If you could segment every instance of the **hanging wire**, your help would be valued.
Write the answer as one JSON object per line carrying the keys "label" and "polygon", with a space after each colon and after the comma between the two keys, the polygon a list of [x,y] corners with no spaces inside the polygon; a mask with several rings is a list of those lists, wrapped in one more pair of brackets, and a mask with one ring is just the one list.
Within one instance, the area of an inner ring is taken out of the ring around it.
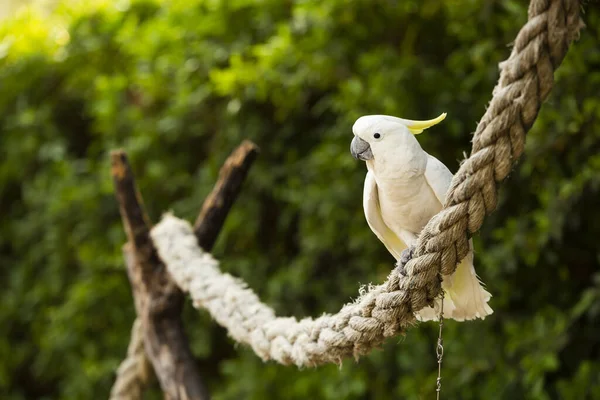
{"label": "hanging wire", "polygon": [[444,295],[444,291],[442,288],[441,295],[441,303],[439,315],[439,333],[437,343],[436,352],[438,364],[438,376],[436,382],[436,391],[437,397],[436,395],[437,400],[440,400],[441,388],[441,372],[443,355],[444,351],[442,334],[443,328],[443,313]]}

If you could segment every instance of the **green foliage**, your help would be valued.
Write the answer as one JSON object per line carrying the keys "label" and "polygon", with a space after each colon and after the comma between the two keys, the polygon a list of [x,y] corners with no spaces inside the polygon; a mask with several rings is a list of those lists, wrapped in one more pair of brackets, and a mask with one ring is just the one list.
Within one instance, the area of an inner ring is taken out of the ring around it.
{"label": "green foliage", "polygon": [[[442,125],[419,137],[425,149],[456,170],[497,78],[497,63],[508,56],[507,46],[527,17],[524,1],[386,1],[133,0],[80,2],[60,6],[50,18],[26,12],[0,25],[0,282],[0,393],[3,398],[107,398],[117,365],[125,353],[134,310],[121,255],[123,233],[109,175],[108,152],[118,147],[127,149],[153,221],[166,209],[192,220],[227,154],[246,137],[260,145],[261,154],[214,250],[224,269],[245,279],[280,314],[300,317],[334,311],[357,294],[358,284],[383,281],[394,262],[366,225],[361,206],[364,166],[350,157],[351,124],[359,115],[379,113],[426,119],[445,111],[450,115]],[[600,399],[600,284],[599,265],[600,117],[600,12],[590,5],[584,17],[588,26],[558,71],[556,86],[528,138],[525,158],[502,188],[499,208],[476,239],[478,271],[493,295],[494,314],[484,321],[445,324],[444,393],[448,398]],[[434,324],[422,324],[358,361],[304,370],[261,362],[249,349],[234,344],[206,315],[187,309],[185,317],[195,353],[215,399],[362,399],[433,398],[436,372]]]}

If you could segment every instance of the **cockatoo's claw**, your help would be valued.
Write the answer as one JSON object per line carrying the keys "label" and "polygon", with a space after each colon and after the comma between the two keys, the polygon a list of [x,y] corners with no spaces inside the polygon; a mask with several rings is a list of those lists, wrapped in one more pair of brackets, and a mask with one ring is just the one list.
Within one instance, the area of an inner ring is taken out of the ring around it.
{"label": "cockatoo's claw", "polygon": [[400,270],[401,275],[405,276],[407,275],[405,269],[406,264],[412,259],[414,252],[415,248],[416,247],[412,246],[402,251],[400,260],[398,262],[399,272]]}

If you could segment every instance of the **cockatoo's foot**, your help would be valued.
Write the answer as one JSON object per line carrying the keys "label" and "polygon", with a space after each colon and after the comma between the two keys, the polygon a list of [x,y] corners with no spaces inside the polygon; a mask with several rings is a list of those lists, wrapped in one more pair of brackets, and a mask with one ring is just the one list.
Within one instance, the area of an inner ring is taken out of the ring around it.
{"label": "cockatoo's foot", "polygon": [[402,251],[400,260],[398,261],[398,265],[400,273],[404,276],[406,276],[405,265],[412,259],[414,252],[415,248],[416,247],[412,246]]}

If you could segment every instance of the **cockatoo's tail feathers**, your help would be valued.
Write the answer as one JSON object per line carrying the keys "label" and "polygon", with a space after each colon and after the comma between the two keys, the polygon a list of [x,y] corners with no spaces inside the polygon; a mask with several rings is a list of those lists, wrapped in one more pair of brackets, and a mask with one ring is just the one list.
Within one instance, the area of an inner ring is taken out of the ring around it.
{"label": "cockatoo's tail feathers", "polygon": [[[479,318],[483,319],[494,312],[488,304],[491,294],[486,291],[476,275],[473,265],[473,253],[470,251],[457,267],[456,271],[450,276],[444,276],[442,287],[446,293],[444,299],[444,318],[450,318],[458,321],[471,320]],[[416,316],[418,320],[423,321],[433,320],[437,319],[439,314],[440,300],[436,299],[435,304],[435,308],[427,307],[417,312]]]}

